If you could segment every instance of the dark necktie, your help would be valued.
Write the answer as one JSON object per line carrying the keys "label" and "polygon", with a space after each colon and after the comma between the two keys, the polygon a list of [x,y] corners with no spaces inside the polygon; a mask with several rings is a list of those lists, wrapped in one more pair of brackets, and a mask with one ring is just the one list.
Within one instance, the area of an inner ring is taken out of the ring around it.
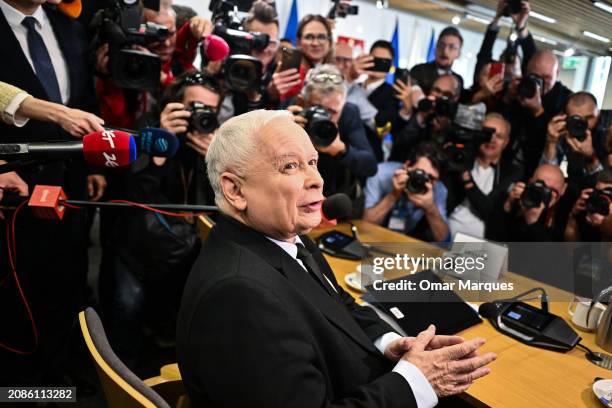
{"label": "dark necktie", "polygon": [[48,100],[57,103],[62,104],[62,100],[59,86],[55,71],[49,53],[41,36],[36,30],[36,18],[28,16],[23,19],[22,23],[27,29],[27,41],[31,58],[37,75],[47,94]]}
{"label": "dark necktie", "polygon": [[323,274],[320,269],[311,252],[302,244],[298,242],[297,247],[298,251],[297,253],[297,257],[304,265],[312,277],[318,281],[323,287],[332,297],[336,297],[337,291]]}

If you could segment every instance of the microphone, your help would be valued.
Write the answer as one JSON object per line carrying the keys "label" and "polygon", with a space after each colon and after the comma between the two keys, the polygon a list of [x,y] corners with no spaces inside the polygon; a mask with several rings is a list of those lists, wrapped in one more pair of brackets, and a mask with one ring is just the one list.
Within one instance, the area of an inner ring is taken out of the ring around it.
{"label": "microphone", "polygon": [[136,159],[136,144],[134,139],[130,134],[120,131],[105,131],[88,134],[81,141],[49,142],[0,144],[0,159],[18,159],[59,160],[82,156],[88,165],[113,168],[127,166]]}
{"label": "microphone", "polygon": [[498,301],[488,302],[482,303],[479,307],[478,311],[479,315],[485,318],[490,319],[496,319],[500,315],[502,311],[510,302]]}
{"label": "microphone", "polygon": [[341,219],[345,219],[349,217],[352,211],[352,203],[350,199],[346,194],[342,193],[338,193],[328,197],[323,201],[322,208],[322,212],[326,219],[330,220]]}
{"label": "microphone", "polygon": [[63,0],[58,4],[58,8],[63,14],[72,19],[77,19],[81,15],[82,9],[82,4],[81,0]]}
{"label": "microphone", "polygon": [[230,48],[227,42],[222,38],[216,35],[212,34],[204,37],[201,47],[201,52],[206,60],[211,61],[217,61],[225,59],[230,53]]}
{"label": "microphone", "polygon": [[135,139],[137,146],[137,151],[141,153],[145,153],[151,156],[164,157],[173,157],[179,149],[179,141],[175,134],[166,130],[158,128],[147,128],[139,130],[135,130],[118,128],[104,128],[108,130],[131,133]]}

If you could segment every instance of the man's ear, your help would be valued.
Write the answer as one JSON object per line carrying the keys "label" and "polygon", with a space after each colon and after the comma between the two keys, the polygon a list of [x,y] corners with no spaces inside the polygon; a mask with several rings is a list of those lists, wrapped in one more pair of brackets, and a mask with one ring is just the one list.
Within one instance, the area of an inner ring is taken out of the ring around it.
{"label": "man's ear", "polygon": [[223,172],[220,177],[220,186],[225,199],[231,207],[240,212],[246,211],[247,206],[247,202],[243,192],[243,186],[240,178],[236,175],[229,172]]}

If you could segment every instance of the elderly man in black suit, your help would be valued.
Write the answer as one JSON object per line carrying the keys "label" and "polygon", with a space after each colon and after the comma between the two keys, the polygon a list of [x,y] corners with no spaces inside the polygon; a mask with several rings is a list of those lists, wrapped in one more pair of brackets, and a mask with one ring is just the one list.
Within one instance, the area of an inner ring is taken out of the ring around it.
{"label": "elderly man in black suit", "polygon": [[439,76],[451,74],[457,78],[460,84],[460,89],[463,89],[463,78],[458,74],[452,70],[452,66],[456,59],[460,58],[463,38],[457,28],[450,26],[444,29],[440,34],[436,44],[435,55],[435,60],[431,62],[415,65],[411,70],[410,75],[413,85],[419,85],[425,94],[429,94],[434,82]]}
{"label": "elderly man in black suit", "polygon": [[400,337],[369,308],[360,306],[338,284],[329,266],[312,241],[304,235],[320,223],[323,181],[317,169],[318,154],[306,133],[283,112],[255,111],[228,120],[219,130],[208,151],[207,166],[217,203],[224,214],[212,231],[187,281],[178,320],[177,347],[179,367],[193,405],[211,407],[287,408],[294,407],[431,407],[437,403],[437,398],[462,392],[475,380],[489,373],[488,363],[495,359],[495,354],[476,355],[476,350],[485,342],[481,338],[467,341],[455,336],[436,336],[433,325],[413,339]]}
{"label": "elderly man in black suit", "polygon": [[[0,347],[0,365],[6,368],[0,378],[2,384],[60,385],[65,383],[69,339],[76,315],[83,306],[81,297],[85,290],[87,270],[87,212],[75,210],[67,212],[61,223],[35,219],[28,211],[21,212],[16,224],[17,246],[17,270],[38,330],[38,349],[33,341],[33,327],[15,286],[10,280],[6,281],[0,294],[0,319],[3,323],[2,343],[26,353],[18,354]],[[36,98],[91,112],[96,106],[86,33],[81,24],[65,16],[52,7],[42,6],[45,0],[1,0],[0,8],[0,53],[4,58],[0,68],[0,81],[15,85]],[[83,160],[44,163],[19,170],[18,174],[27,184],[30,190],[40,184],[61,186],[71,199],[85,199],[89,195],[92,199],[101,196],[106,183],[103,176],[89,176]],[[0,123],[0,132],[3,142],[16,143],[39,142],[51,140],[74,140],[73,136],[54,123],[31,120],[26,124],[18,123],[21,127]],[[8,275],[10,268],[6,248],[5,228],[3,223],[0,227],[0,276]],[[55,111],[48,110],[49,119],[54,120]],[[10,376],[10,380],[2,381],[3,375]]]}

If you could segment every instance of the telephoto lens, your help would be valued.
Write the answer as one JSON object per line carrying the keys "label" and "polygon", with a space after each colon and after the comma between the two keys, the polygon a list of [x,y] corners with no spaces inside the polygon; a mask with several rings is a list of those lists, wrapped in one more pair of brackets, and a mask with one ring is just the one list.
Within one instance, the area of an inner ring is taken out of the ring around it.
{"label": "telephoto lens", "polygon": [[414,194],[424,194],[428,191],[427,182],[431,181],[431,176],[421,169],[416,169],[408,172],[408,178],[405,190],[409,193]]}
{"label": "telephoto lens", "polygon": [[331,121],[331,116],[322,106],[314,105],[302,111],[300,115],[307,119],[308,123],[306,127],[306,130],[311,139],[312,143],[316,146],[323,147],[329,146],[334,141],[338,134],[338,127]]}
{"label": "telephoto lens", "polygon": [[552,191],[542,180],[538,180],[528,185],[527,185],[520,198],[522,205],[527,209],[535,208],[539,207],[543,202],[546,208],[551,201],[552,195]]}

